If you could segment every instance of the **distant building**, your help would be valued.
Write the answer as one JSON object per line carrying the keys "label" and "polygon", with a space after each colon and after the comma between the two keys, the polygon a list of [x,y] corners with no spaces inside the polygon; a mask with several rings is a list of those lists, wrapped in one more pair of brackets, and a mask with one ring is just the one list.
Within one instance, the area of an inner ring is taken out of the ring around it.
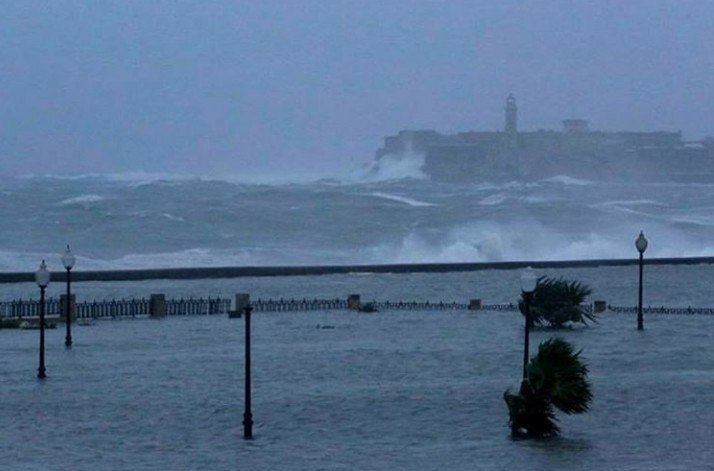
{"label": "distant building", "polygon": [[563,121],[563,133],[585,133],[589,132],[589,125],[587,120],[581,119],[567,119]]}
{"label": "distant building", "polygon": [[400,131],[398,135],[385,138],[383,147],[377,150],[376,156],[378,160],[387,155],[423,154],[425,158],[423,170],[435,181],[480,181],[488,179],[541,178],[565,174],[576,177],[601,179],[606,178],[689,179],[714,180],[714,139],[710,138],[695,142],[683,142],[681,132],[660,131],[650,132],[617,131],[613,132],[591,131],[587,119],[565,119],[561,131],[545,130],[524,132],[518,130],[518,109],[515,97],[511,94],[506,99],[504,131],[474,131],[445,135],[432,130]]}

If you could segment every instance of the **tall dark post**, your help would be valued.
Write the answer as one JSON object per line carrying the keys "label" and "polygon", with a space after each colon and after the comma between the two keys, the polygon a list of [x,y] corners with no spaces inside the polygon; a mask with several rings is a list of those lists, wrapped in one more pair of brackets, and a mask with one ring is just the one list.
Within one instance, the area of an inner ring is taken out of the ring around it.
{"label": "tall dark post", "polygon": [[526,310],[526,320],[523,335],[523,379],[525,382],[526,376],[526,370],[528,367],[529,347],[532,321],[531,320],[531,299],[538,283],[538,279],[535,273],[531,267],[527,267],[521,274],[521,291]]}
{"label": "tall dark post", "polygon": [[38,378],[42,379],[46,378],[45,357],[45,286],[40,286],[40,333],[39,359]]}
{"label": "tall dark post", "polygon": [[639,280],[638,303],[637,328],[639,330],[643,330],[643,254],[644,253],[640,252],[639,257]]}
{"label": "tall dark post", "polygon": [[50,272],[48,271],[44,260],[42,260],[40,267],[35,274],[35,279],[36,283],[40,289],[40,316],[39,320],[40,324],[40,340],[39,357],[38,378],[43,379],[46,377],[45,360],[45,290],[50,280]]}
{"label": "tall dark post", "polygon": [[643,330],[643,256],[648,246],[648,242],[642,230],[635,242],[635,246],[639,253],[639,280],[638,303],[637,326],[637,330]]}
{"label": "tall dark post", "polygon": [[65,308],[66,320],[66,331],[65,344],[66,348],[71,348],[72,344],[71,327],[71,296],[70,283],[71,285],[70,276],[71,268],[66,268],[66,303]]}
{"label": "tall dark post", "polygon": [[527,366],[529,359],[529,335],[531,323],[530,314],[530,305],[532,293],[524,293],[525,301],[525,317],[524,340],[523,370],[523,379],[526,379]]}
{"label": "tall dark post", "polygon": [[532,297],[537,285],[537,278],[531,267],[527,267],[521,274],[521,288],[524,299],[525,315],[524,338],[523,367],[523,379],[525,382],[527,375],[527,367],[529,359],[529,336],[532,323],[531,318],[531,305]]}
{"label": "tall dark post", "polygon": [[251,408],[251,358],[250,335],[250,321],[252,309],[252,306],[249,305],[244,308],[245,316],[245,406],[243,422],[244,430],[244,439],[252,439],[253,437],[252,431],[253,423]]}
{"label": "tall dark post", "polygon": [[70,249],[70,245],[67,245],[65,252],[62,256],[62,263],[66,270],[66,288],[67,288],[65,309],[66,319],[66,331],[65,344],[66,348],[70,348],[72,344],[71,329],[71,309],[70,272],[73,267],[76,260]]}

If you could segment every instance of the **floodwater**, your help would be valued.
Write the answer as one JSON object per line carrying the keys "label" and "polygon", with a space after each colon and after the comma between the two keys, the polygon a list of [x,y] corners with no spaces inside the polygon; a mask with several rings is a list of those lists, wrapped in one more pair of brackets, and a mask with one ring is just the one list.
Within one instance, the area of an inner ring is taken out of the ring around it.
{"label": "floodwater", "polygon": [[[711,425],[714,421],[714,316],[648,316],[640,333],[632,315],[605,314],[595,326],[556,333],[538,329],[532,334],[531,347],[556,334],[576,344],[589,366],[594,398],[589,414],[559,417],[563,436],[547,441],[511,439],[503,392],[520,384],[523,325],[521,315],[511,312],[382,312],[370,314],[339,312],[255,313],[252,324],[254,440],[243,441],[243,321],[223,315],[104,321],[91,326],[73,326],[74,348],[64,349],[64,329],[47,330],[47,380],[37,380],[38,331],[0,330],[0,468],[15,470],[145,470],[164,469],[201,470],[396,470],[548,469],[593,470],[673,470],[712,469]],[[518,285],[518,271],[491,271],[469,274],[392,276],[379,275],[189,282],[182,289],[246,290],[258,295],[342,294],[353,290],[389,300],[425,298],[437,301],[463,301],[475,291],[485,293],[484,302],[504,302]],[[671,299],[706,306],[710,266],[656,267],[648,269],[650,297],[657,305]],[[576,274],[595,287],[595,297],[625,303],[636,296],[636,267],[552,271],[557,274]],[[166,282],[129,284],[76,284],[80,294],[164,290]]]}

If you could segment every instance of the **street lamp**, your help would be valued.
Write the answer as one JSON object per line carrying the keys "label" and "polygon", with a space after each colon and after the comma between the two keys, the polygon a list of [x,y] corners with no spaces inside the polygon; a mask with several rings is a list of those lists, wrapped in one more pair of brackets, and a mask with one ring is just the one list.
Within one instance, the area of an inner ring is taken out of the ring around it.
{"label": "street lamp", "polygon": [[641,231],[635,242],[635,246],[639,254],[639,289],[638,304],[637,327],[638,330],[643,330],[643,256],[648,246],[648,242],[643,233],[643,231]]}
{"label": "street lamp", "polygon": [[527,267],[521,274],[520,283],[521,281],[521,289],[524,296],[525,306],[525,317],[524,340],[523,373],[523,379],[526,380],[526,373],[529,356],[529,333],[531,325],[530,310],[531,299],[537,284],[537,278],[535,273],[531,267]]}
{"label": "street lamp", "polygon": [[50,272],[48,271],[44,259],[42,262],[38,270],[35,275],[35,280],[40,290],[40,344],[39,359],[38,378],[43,379],[46,377],[45,370],[45,319],[45,290],[50,280]]}
{"label": "street lamp", "polygon": [[250,331],[250,322],[252,307],[249,303],[244,309],[245,315],[245,385],[245,402],[243,423],[244,429],[244,439],[252,439],[252,431],[253,423],[251,407],[251,362]]}
{"label": "street lamp", "polygon": [[70,272],[74,265],[76,260],[70,249],[68,244],[62,258],[62,263],[66,270],[66,302],[65,306],[66,324],[66,333],[65,344],[66,348],[70,348],[72,344],[71,329],[71,305],[70,298],[71,294],[70,287],[71,283],[70,276]]}

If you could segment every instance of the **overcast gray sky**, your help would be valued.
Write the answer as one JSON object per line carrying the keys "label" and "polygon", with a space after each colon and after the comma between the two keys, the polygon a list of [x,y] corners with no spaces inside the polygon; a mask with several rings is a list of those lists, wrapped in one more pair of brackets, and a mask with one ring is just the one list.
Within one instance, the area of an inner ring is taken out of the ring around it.
{"label": "overcast gray sky", "polygon": [[686,138],[695,139],[714,134],[714,2],[706,0],[489,1],[365,0],[356,1],[264,0],[166,1],[4,0],[0,24],[0,174],[116,172],[136,171],[202,174],[338,173],[370,161],[385,135],[404,129],[434,129],[444,132],[501,129],[505,96],[512,91],[518,98],[521,129],[558,128],[563,117],[589,118],[592,128],[604,130],[682,130]]}

